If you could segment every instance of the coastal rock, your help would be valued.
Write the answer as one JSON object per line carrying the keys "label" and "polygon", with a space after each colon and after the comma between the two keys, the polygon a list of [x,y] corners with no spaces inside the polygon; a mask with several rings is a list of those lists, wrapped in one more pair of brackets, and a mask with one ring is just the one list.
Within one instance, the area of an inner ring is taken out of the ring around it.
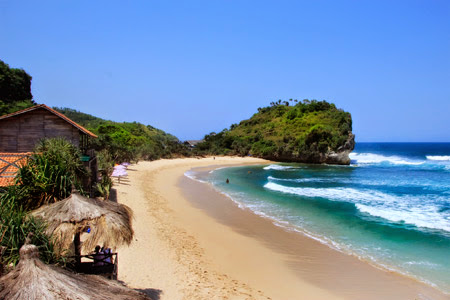
{"label": "coastal rock", "polygon": [[348,165],[350,164],[350,160],[349,155],[353,150],[355,146],[355,136],[353,133],[349,133],[348,139],[344,145],[338,148],[337,152],[331,151],[327,153],[324,163],[331,164]]}
{"label": "coastal rock", "polygon": [[289,154],[282,155],[260,156],[262,158],[281,162],[298,163],[321,164],[348,165],[350,164],[350,160],[349,155],[353,150],[355,145],[355,135],[350,132],[345,143],[340,147],[336,151],[330,150],[325,153],[311,151],[306,154],[305,153],[298,155],[287,155]]}

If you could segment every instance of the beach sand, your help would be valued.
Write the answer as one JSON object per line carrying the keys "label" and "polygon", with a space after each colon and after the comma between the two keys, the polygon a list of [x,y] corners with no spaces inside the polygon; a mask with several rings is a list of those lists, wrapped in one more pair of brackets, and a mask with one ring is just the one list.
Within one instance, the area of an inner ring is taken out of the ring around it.
{"label": "beach sand", "polygon": [[116,184],[118,202],[128,205],[134,211],[134,222],[135,238],[129,247],[119,247],[119,279],[131,287],[144,291],[155,299],[348,299],[449,299],[438,291],[414,280],[398,274],[378,269],[354,257],[341,253],[299,233],[289,232],[272,224],[270,220],[260,217],[245,209],[241,209],[228,198],[217,192],[209,185],[185,177],[184,173],[194,168],[214,168],[233,165],[264,164],[271,162],[253,158],[212,157],[199,159],[193,158],[143,162],[129,167],[129,177]]}

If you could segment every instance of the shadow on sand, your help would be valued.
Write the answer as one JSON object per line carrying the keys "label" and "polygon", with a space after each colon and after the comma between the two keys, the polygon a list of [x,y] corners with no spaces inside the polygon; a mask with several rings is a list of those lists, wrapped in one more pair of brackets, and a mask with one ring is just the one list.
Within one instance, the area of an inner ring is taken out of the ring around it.
{"label": "shadow on sand", "polygon": [[111,188],[109,198],[109,200],[117,203],[117,190],[115,188]]}
{"label": "shadow on sand", "polygon": [[[153,288],[140,289],[136,288],[132,290],[134,290],[142,293],[148,296],[153,300],[160,300],[161,295],[163,292],[162,290],[158,289],[151,289]],[[116,281],[122,284],[122,285],[127,286],[122,280],[118,280]]]}
{"label": "shadow on sand", "polygon": [[146,289],[135,289],[135,290],[143,293],[150,297],[153,300],[160,300],[160,295],[163,293],[162,290],[157,289],[153,289],[150,288]]}

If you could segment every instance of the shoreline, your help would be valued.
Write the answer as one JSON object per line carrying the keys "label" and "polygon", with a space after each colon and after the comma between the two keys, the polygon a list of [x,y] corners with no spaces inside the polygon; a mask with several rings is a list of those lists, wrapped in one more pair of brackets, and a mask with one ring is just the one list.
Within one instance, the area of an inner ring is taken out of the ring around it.
{"label": "shoreline", "polygon": [[[199,182],[184,176],[185,172],[198,167],[213,169],[236,165],[267,164],[272,162],[251,158],[218,157],[198,159],[181,159],[145,162],[130,167],[138,172],[130,172],[130,181],[118,186],[118,200],[132,208],[135,213],[135,226],[136,238],[132,245],[120,249],[119,278],[132,287],[150,290],[150,294],[160,295],[158,299],[356,299],[447,299],[438,290],[396,273],[383,271],[355,257],[341,253],[299,233],[289,232],[247,209],[239,208],[237,204],[206,183]],[[149,270],[142,268],[142,261],[149,262]]]}
{"label": "shoreline", "polygon": [[[320,287],[324,287],[347,299],[359,299],[363,294],[365,299],[430,299],[447,299],[443,292],[432,286],[415,278],[357,256],[337,249],[301,231],[292,229],[276,224],[276,220],[266,216],[260,215],[232,199],[229,195],[215,188],[212,184],[187,177],[198,182],[197,189],[193,189],[190,195],[185,192],[186,198],[195,206],[213,217],[220,222],[247,236],[256,238],[262,241],[273,250],[290,255],[289,265],[302,279]],[[221,209],[213,208],[202,200],[195,200],[202,197],[201,193],[205,193],[205,188],[200,185],[209,185],[212,194],[217,193],[217,200],[220,204]],[[234,209],[234,215],[239,214],[239,219],[245,219],[245,222],[237,222],[224,215],[223,210],[229,210]],[[202,177],[214,168],[196,168],[193,170]],[[185,189],[189,189],[186,179],[180,178],[180,185]],[[331,267],[323,273],[315,272],[325,264]],[[306,261],[301,258],[305,256],[309,257]],[[249,224],[256,225],[254,230]],[[367,282],[366,277],[372,278]],[[365,293],[372,291],[369,295]]]}

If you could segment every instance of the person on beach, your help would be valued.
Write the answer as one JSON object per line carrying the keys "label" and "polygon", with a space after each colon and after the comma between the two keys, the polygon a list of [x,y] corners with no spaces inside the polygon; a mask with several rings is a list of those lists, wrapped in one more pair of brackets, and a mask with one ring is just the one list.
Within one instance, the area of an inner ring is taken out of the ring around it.
{"label": "person on beach", "polygon": [[112,253],[111,248],[107,248],[106,246],[103,246],[101,250],[104,254],[105,259],[104,260],[103,259],[104,263],[109,264],[107,263],[112,264]]}
{"label": "person on beach", "polygon": [[103,266],[104,264],[103,260],[105,259],[104,253],[101,250],[101,248],[98,244],[95,248],[93,257],[94,259],[93,267],[94,266]]}

